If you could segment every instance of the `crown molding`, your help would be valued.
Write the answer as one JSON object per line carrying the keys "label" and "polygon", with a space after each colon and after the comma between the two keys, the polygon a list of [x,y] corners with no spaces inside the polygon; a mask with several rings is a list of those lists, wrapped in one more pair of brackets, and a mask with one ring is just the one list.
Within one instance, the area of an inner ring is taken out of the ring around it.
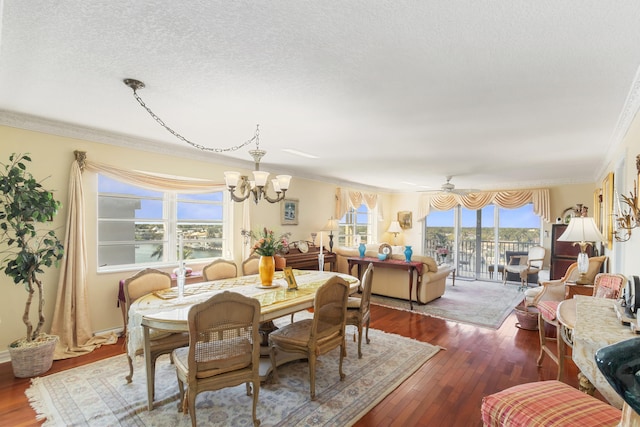
{"label": "crown molding", "polygon": [[637,70],[628,93],[610,140],[605,161],[595,175],[593,180],[597,181],[601,177],[605,176],[608,171],[608,166],[614,159],[615,153],[622,144],[629,129],[640,108],[640,66]]}

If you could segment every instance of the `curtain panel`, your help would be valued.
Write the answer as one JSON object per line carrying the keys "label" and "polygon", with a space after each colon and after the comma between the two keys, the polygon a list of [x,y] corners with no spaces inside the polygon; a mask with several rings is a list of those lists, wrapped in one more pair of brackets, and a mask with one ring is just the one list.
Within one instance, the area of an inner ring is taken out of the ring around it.
{"label": "curtain panel", "polygon": [[471,210],[477,210],[492,203],[500,207],[511,209],[521,207],[528,203],[532,203],[534,213],[542,218],[547,222],[551,222],[549,195],[549,189],[529,189],[523,190],[485,191],[467,195],[449,194],[437,194],[435,195],[423,194],[419,202],[419,209],[418,216],[421,220],[429,214],[431,208],[444,211],[452,209],[459,205]]}
{"label": "curtain panel", "polygon": [[[139,171],[126,170],[100,163],[87,161],[86,152],[74,151],[75,159],[71,166],[69,185],[68,205],[64,241],[65,252],[61,265],[51,333],[60,337],[54,356],[54,360],[79,356],[90,352],[104,344],[114,344],[118,338],[112,333],[107,336],[93,336],[93,329],[90,322],[87,280],[87,247],[85,231],[85,204],[82,177],[83,170],[98,173],[145,188],[162,191],[175,191],[183,193],[198,193],[220,191],[226,188],[224,184],[206,180],[187,179]],[[245,201],[243,225],[246,227],[249,222],[248,215],[248,207]]]}

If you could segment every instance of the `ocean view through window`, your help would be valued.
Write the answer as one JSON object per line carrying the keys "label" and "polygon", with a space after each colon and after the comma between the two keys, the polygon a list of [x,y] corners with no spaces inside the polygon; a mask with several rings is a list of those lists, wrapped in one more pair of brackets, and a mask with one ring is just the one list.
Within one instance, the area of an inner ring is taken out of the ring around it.
{"label": "ocean view through window", "polygon": [[189,194],[149,190],[98,174],[98,271],[117,268],[159,266],[177,263],[178,253],[178,233],[182,233],[184,241],[184,256],[186,260],[215,258],[220,257],[228,250],[225,235],[225,214],[227,202],[223,191],[207,193]]}

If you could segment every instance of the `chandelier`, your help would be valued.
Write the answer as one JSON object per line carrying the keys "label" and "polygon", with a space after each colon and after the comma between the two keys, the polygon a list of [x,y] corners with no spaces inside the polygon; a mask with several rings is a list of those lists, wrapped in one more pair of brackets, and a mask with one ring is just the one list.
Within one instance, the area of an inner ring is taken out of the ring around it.
{"label": "chandelier", "polygon": [[260,170],[260,162],[266,151],[259,148],[259,125],[256,126],[256,130],[253,137],[239,145],[225,148],[208,147],[192,142],[165,124],[163,120],[149,108],[136,91],[145,87],[144,83],[138,80],[129,78],[123,80],[124,84],[132,89],[134,97],[137,101],[159,125],[180,140],[200,150],[218,153],[235,151],[252,143],[256,143],[256,148],[248,151],[254,160],[255,168],[252,181],[246,176],[234,171],[225,171],[225,184],[230,193],[231,199],[236,202],[243,202],[253,195],[253,200],[257,204],[259,200],[263,199],[271,203],[276,203],[284,199],[290,183],[291,175],[277,175],[275,179],[271,179],[271,185],[276,193],[275,197],[270,197],[267,193],[269,185],[268,181],[269,173]]}

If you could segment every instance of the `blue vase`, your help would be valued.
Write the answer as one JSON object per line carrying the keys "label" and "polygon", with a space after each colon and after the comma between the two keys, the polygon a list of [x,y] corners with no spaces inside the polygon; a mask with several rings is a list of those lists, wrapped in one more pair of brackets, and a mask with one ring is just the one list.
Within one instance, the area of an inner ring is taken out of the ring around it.
{"label": "blue vase", "polygon": [[359,250],[360,258],[364,258],[366,250],[366,245],[364,243],[360,243],[359,248]]}
{"label": "blue vase", "polygon": [[405,246],[405,248],[404,255],[405,253],[406,262],[410,262],[413,252],[411,246]]}

